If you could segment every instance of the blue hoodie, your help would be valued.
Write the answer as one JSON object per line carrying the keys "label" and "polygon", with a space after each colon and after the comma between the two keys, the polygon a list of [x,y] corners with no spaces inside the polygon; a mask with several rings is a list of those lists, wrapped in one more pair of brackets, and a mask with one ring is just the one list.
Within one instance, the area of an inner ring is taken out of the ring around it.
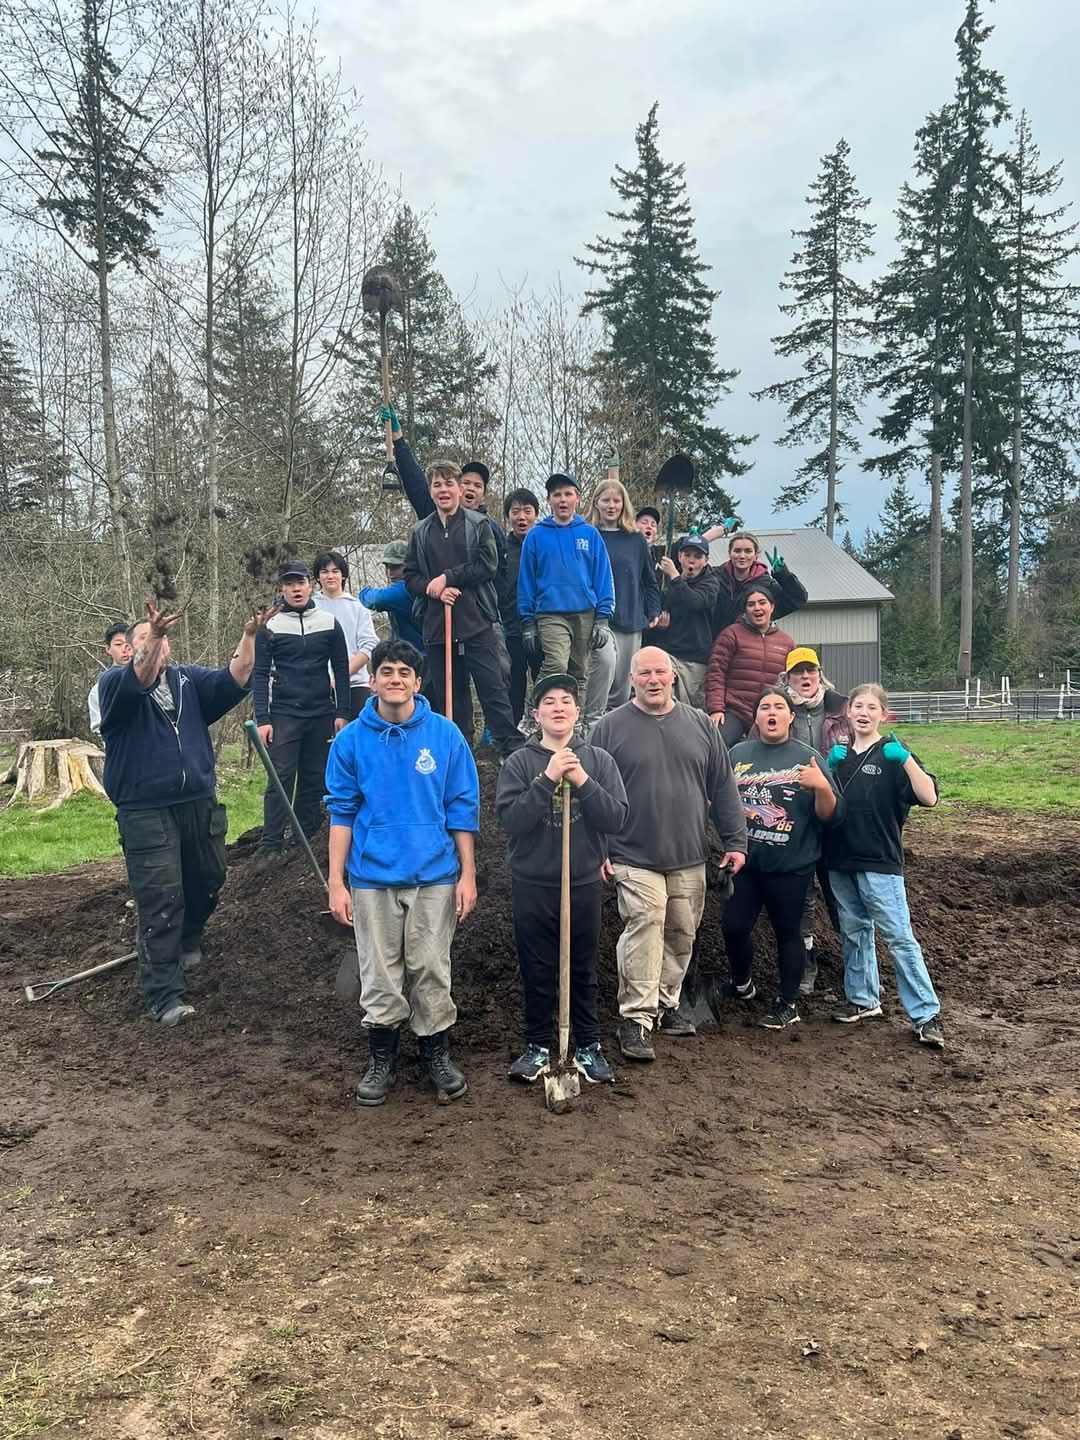
{"label": "blue hoodie", "polygon": [[598,530],[576,514],[569,524],[559,525],[550,515],[528,531],[522,544],[517,591],[518,609],[523,621],[530,622],[539,614],[566,614],[594,610],[599,617],[612,617],[615,602],[613,576],[607,549]]}
{"label": "blue hoodie", "polygon": [[479,782],[472,754],[456,725],[432,711],[427,699],[417,695],[412,718],[398,725],[381,719],[374,696],[367,702],[356,721],[339,732],[331,745],[326,770],[326,804],[332,826],[352,828],[352,842],[346,867],[353,888],[373,889],[452,884],[459,878],[459,862],[451,831],[479,831]]}
{"label": "blue hoodie", "polygon": [[215,763],[213,745],[208,727],[247,697],[247,688],[236,683],[227,667],[216,670],[195,666],[169,664],[165,671],[174,706],[171,719],[152,697],[152,690],[142,688],[132,663],[107,670],[99,680],[100,726],[106,745],[104,788],[117,809],[160,808],[215,795]]}

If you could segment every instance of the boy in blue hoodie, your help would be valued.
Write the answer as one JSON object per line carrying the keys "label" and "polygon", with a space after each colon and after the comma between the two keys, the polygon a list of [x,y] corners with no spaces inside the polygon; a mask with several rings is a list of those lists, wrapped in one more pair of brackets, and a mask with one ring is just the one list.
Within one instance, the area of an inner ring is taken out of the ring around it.
{"label": "boy in blue hoodie", "polygon": [[577,479],[571,474],[557,473],[550,476],[545,485],[552,514],[529,530],[522,545],[518,579],[518,608],[521,619],[521,638],[527,654],[544,653],[540,679],[556,673],[569,673],[584,687],[590,652],[611,642],[610,625],[615,603],[614,585],[608,552],[598,530],[576,514],[581,492]]}
{"label": "boy in blue hoodie", "polygon": [[467,1092],[465,1077],[448,1055],[448,1033],[458,1014],[451,996],[450,949],[457,923],[473,911],[476,901],[474,837],[479,828],[479,783],[471,751],[457,727],[433,710],[420,692],[422,656],[404,640],[387,640],[376,646],[370,661],[373,694],[356,721],[336,735],[328,758],[326,805],[330,816],[329,899],[334,918],[355,928],[361,998],[369,1047],[368,1066],[353,1092],[358,1104],[383,1104],[396,1081],[401,1027],[407,1022],[417,1037],[421,1058],[439,1095],[453,1100]]}

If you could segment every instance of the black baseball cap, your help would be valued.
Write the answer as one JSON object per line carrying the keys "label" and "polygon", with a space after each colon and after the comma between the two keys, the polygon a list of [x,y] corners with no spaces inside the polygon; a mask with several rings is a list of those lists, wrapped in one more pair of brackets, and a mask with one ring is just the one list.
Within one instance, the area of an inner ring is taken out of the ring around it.
{"label": "black baseball cap", "polygon": [[532,704],[534,708],[538,705],[543,696],[551,690],[557,688],[564,689],[573,695],[577,700],[579,693],[579,687],[578,682],[574,676],[568,673],[555,673],[540,678],[534,686],[532,693]]}
{"label": "black baseball cap", "polygon": [[707,556],[710,552],[709,542],[700,535],[696,534],[688,534],[681,539],[676,548],[679,552],[691,549],[697,550]]}
{"label": "black baseball cap", "polygon": [[647,505],[639,508],[636,512],[635,518],[640,520],[643,517],[652,517],[658,526],[661,522],[661,516],[659,510],[655,507]]}
{"label": "black baseball cap", "polygon": [[581,489],[580,484],[575,475],[569,472],[556,472],[549,476],[546,482],[546,492],[549,496],[553,490],[567,485],[571,486],[580,493]]}
{"label": "black baseball cap", "polygon": [[280,581],[290,578],[312,580],[312,573],[310,568],[303,560],[293,559],[283,562],[279,568],[278,577]]}
{"label": "black baseball cap", "polygon": [[485,490],[488,486],[490,475],[489,468],[482,462],[477,460],[468,460],[461,468],[461,474],[474,473],[478,475],[482,481]]}

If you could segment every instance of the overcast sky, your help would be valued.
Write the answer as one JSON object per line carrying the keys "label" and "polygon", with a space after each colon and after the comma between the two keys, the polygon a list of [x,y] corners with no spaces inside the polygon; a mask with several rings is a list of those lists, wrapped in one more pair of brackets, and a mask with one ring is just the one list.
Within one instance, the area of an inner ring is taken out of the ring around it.
{"label": "overcast sky", "polygon": [[[578,293],[584,278],[571,259],[605,224],[613,165],[634,163],[633,132],[657,99],[663,157],[684,163],[700,251],[721,294],[712,315],[719,361],[742,372],[717,418],[728,428],[760,435],[750,452],[755,468],[738,486],[747,522],[769,521],[773,497],[799,461],[772,442],[782,429],[782,414],[749,398],[749,392],[787,373],[773,357],[769,339],[780,327],[777,284],[792,254],[791,229],[805,224],[807,186],[840,135],[848,140],[860,189],[871,198],[880,256],[891,255],[894,198],[909,170],[914,129],[952,93],[955,65],[953,37],[964,12],[963,0],[612,0],[403,0],[362,16],[349,0],[316,0],[323,44],[361,95],[371,154],[417,209],[432,211],[432,236],[441,269],[456,292],[482,306],[501,302],[504,281],[542,292],[557,278]],[[1013,108],[1027,107],[1044,160],[1065,159],[1065,196],[1080,196],[1077,111],[1080,4],[1075,0],[999,0],[988,9],[995,26],[986,59],[1004,73]],[[844,493],[856,534],[875,519],[884,491],[881,482],[849,468]]]}

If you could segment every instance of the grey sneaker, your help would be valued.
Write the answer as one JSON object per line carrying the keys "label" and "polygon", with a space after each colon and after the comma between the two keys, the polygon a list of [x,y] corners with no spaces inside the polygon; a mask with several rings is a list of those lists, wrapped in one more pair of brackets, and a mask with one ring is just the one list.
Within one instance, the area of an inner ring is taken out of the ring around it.
{"label": "grey sneaker", "polygon": [[650,1038],[650,1033],[644,1026],[631,1020],[624,1020],[618,1028],[618,1042],[622,1055],[629,1060],[644,1062],[654,1061],[656,1057]]}
{"label": "grey sneaker", "polygon": [[869,1006],[860,1006],[848,1001],[844,1006],[832,1012],[831,1018],[835,1023],[852,1024],[867,1020],[884,1018],[880,1004]]}
{"label": "grey sneaker", "polygon": [[169,1027],[174,1027],[185,1021],[196,1013],[193,1005],[181,1002],[172,1004],[156,1017],[160,1024]]}
{"label": "grey sneaker", "polygon": [[203,953],[200,946],[197,942],[189,949],[181,951],[181,963],[185,970],[197,967],[203,961]]}
{"label": "grey sneaker", "polygon": [[939,1015],[936,1015],[914,1027],[917,1040],[922,1044],[937,1048],[945,1048],[945,1037]]}

